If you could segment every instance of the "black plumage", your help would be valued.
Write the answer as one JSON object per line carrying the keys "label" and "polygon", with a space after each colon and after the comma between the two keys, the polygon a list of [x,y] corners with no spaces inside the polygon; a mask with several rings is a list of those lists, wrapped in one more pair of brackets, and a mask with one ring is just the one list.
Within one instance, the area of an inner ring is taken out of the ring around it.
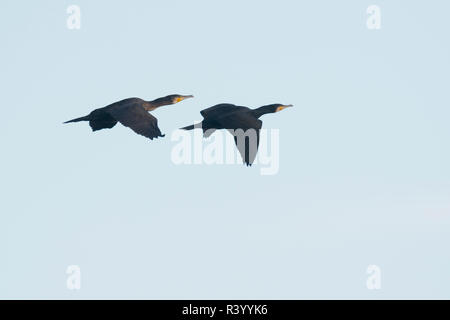
{"label": "black plumage", "polygon": [[123,125],[130,128],[135,132],[152,140],[159,137],[164,137],[159,128],[157,119],[148,112],[160,107],[177,103],[187,98],[194,97],[190,95],[186,96],[180,95],[169,95],[149,102],[139,98],[129,98],[111,104],[105,107],[93,110],[89,115],[64,122],[65,123],[84,121],[89,121],[89,124],[93,131],[109,128],[113,128],[119,121]]}
{"label": "black plumage", "polygon": [[235,142],[245,164],[249,166],[254,162],[259,145],[259,141],[260,131],[262,127],[262,121],[258,119],[264,114],[277,112],[293,105],[273,104],[267,105],[254,109],[242,106],[237,106],[233,104],[219,104],[206,109],[200,112],[204,119],[201,123],[180,128],[186,130],[191,130],[197,128],[202,128],[204,137],[209,137],[215,130],[222,129],[227,129],[234,137]]}

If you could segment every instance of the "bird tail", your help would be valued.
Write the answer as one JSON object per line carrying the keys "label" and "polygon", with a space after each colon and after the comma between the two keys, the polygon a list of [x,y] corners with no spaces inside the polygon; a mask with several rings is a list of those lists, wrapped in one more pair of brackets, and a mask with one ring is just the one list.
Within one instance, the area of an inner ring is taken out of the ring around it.
{"label": "bird tail", "polygon": [[201,128],[202,126],[202,124],[200,123],[192,125],[190,125],[185,127],[179,128],[182,130],[192,130],[196,128]]}
{"label": "bird tail", "polygon": [[64,122],[64,124],[68,123],[77,122],[83,121],[87,121],[89,120],[89,116],[85,116],[77,118]]}

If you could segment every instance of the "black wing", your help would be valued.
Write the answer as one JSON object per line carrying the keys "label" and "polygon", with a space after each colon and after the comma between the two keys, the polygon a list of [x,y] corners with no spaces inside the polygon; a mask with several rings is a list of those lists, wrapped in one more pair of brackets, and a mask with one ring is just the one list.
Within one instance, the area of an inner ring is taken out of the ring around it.
{"label": "black wing", "polygon": [[229,104],[223,103],[224,104],[219,104],[206,109],[200,111],[201,115],[205,118],[214,118],[222,116],[227,114],[231,112],[234,112],[244,110],[250,110],[249,108],[245,107],[237,106],[233,104]]}
{"label": "black wing", "polygon": [[254,162],[258,150],[260,137],[260,131],[262,127],[262,121],[254,117],[251,113],[245,112],[238,112],[223,116],[214,120],[224,128],[226,128],[234,137],[235,142],[239,152],[245,164],[249,167]]}
{"label": "black wing", "polygon": [[108,128],[112,128],[117,124],[117,120],[110,115],[109,113],[105,112],[101,109],[93,111],[90,115],[90,119],[89,124],[93,131],[95,131]]}
{"label": "black wing", "polygon": [[112,108],[108,110],[108,113],[115,119],[125,126],[129,127],[136,133],[144,136],[153,140],[153,138],[164,137],[158,127],[157,123],[157,119],[147,112],[144,108],[137,104],[132,104],[117,108]]}

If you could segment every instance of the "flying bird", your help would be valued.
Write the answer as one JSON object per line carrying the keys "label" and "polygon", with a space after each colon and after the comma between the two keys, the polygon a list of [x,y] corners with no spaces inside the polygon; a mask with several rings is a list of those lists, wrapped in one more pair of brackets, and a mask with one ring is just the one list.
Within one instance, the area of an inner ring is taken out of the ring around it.
{"label": "flying bird", "polygon": [[84,121],[89,121],[89,124],[93,131],[109,128],[113,128],[119,121],[123,125],[130,128],[135,132],[152,140],[159,137],[164,137],[159,128],[157,123],[157,119],[148,112],[152,111],[162,106],[175,104],[185,99],[194,97],[191,95],[182,95],[174,94],[151,101],[146,101],[139,98],[130,98],[122,100],[101,108],[96,109],[86,116],[70,120],[63,123],[68,123]]}
{"label": "flying bird", "polygon": [[259,144],[259,136],[262,125],[262,121],[258,119],[265,114],[278,112],[293,105],[273,104],[267,105],[254,109],[242,106],[237,106],[233,104],[219,104],[206,109],[200,112],[204,119],[200,123],[180,128],[184,130],[192,130],[196,128],[202,128],[204,137],[209,137],[215,130],[222,129],[227,129],[234,137],[235,142],[244,162],[247,166],[251,166],[255,159]]}

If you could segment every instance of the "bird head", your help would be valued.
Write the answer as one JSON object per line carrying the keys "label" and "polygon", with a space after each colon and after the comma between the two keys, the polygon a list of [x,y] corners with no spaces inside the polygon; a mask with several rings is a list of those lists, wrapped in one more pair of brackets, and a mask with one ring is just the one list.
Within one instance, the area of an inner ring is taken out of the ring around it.
{"label": "bird head", "polygon": [[193,98],[193,95],[183,95],[173,94],[175,95],[169,95],[167,98],[173,103],[171,104],[175,104],[189,98]]}
{"label": "bird head", "polygon": [[272,111],[270,112],[274,113],[278,112],[286,108],[293,107],[293,105],[291,104],[287,105],[281,104],[271,104],[273,105],[269,105],[269,106]]}

